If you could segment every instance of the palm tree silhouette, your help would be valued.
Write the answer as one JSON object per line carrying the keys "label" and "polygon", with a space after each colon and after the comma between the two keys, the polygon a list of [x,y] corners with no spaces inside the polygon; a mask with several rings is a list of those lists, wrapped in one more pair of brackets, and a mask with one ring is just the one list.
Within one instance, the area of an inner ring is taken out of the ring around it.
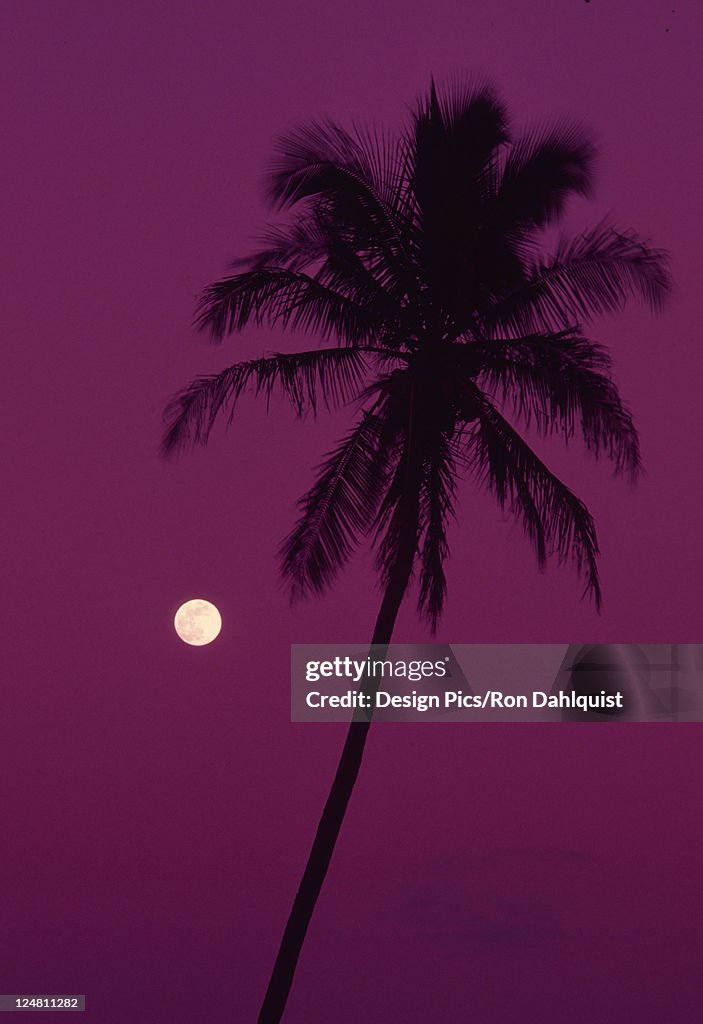
{"label": "palm tree silhouette", "polygon": [[[282,571],[293,595],[323,592],[362,537],[373,536],[383,592],[371,643],[386,646],[413,575],[418,576],[418,607],[434,632],[446,599],[447,524],[455,510],[458,469],[469,469],[520,520],[542,566],[549,555],[572,560],[590,597],[600,606],[595,525],[586,505],[550,471],[511,423],[510,418],[543,434],[581,435],[587,449],[612,461],[616,472],[636,475],[641,464],[636,429],[611,377],[608,353],[584,336],[581,327],[596,315],[614,312],[632,295],[660,308],[670,287],[666,257],[635,235],[603,222],[545,254],[544,228],[558,221],[570,195],[590,192],[594,149],[584,131],[566,124],[513,137],[503,105],[490,88],[455,85],[439,92],[434,83],[415,109],[408,129],[396,138],[327,121],[300,127],[283,139],[267,182],[270,204],[291,214],[268,232],[262,250],[232,266],[236,273],[209,287],[202,296],[196,324],[217,338],[262,323],[308,331],[331,345],[238,363],[217,374],[197,379],[175,397],[167,409],[166,453],[207,441],[214,423],[249,389],[267,397],[280,388],[298,413],[360,401],[359,420],[320,466],[314,486],[301,498],[299,520],[281,548]],[[305,936],[361,764],[371,716],[353,720],[287,924],[258,1024],[281,1020]]]}

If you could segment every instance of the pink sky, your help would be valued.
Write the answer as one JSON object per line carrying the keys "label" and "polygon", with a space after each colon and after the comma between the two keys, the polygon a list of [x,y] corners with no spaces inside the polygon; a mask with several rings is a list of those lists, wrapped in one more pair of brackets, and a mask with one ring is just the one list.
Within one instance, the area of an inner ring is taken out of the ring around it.
{"label": "pink sky", "polygon": [[[671,251],[677,290],[666,313],[654,320],[637,308],[592,330],[614,353],[617,378],[639,424],[647,475],[634,490],[573,452],[543,449],[596,515],[602,546],[603,614],[580,602],[580,586],[567,568],[539,574],[521,533],[467,480],[452,541],[448,607],[438,639],[449,642],[700,642],[700,581],[703,574],[699,309],[701,268],[700,7],[680,1],[384,4],[174,2],[170,4],[11,3],[3,21],[3,327],[6,387],[2,405],[7,556],[0,814],[5,842],[0,937],[1,991],[85,992],[94,1021],[252,1021],[342,741],[342,727],[291,725],[289,718],[289,643],[367,640],[379,599],[363,552],[325,600],[291,608],[277,581],[274,554],[320,456],[343,429],[347,418],[298,424],[283,406],[269,418],[252,403],[209,448],[167,465],[157,459],[161,411],[170,394],[193,376],[295,341],[256,331],[213,348],[189,329],[197,293],[249,248],[264,219],[259,182],[276,137],[295,122],[321,114],[398,126],[431,75],[486,74],[496,83],[519,122],[572,117],[594,128],[601,152],[597,196],[574,208],[574,224],[591,223],[608,211]],[[314,920],[286,1019],[289,1024],[479,1019],[483,1024],[689,1021],[700,1002],[701,726],[383,727],[374,732],[338,851]],[[170,619],[182,599],[204,596],[220,606],[225,626],[213,647],[189,650],[175,638]],[[399,641],[427,640],[409,601],[396,632]]]}

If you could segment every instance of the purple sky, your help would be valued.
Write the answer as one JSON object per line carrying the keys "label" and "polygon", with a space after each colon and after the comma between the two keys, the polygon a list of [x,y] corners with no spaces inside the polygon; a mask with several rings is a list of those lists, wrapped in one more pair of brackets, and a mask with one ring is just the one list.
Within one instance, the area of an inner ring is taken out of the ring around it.
{"label": "purple sky", "polygon": [[[601,617],[579,600],[580,587],[568,568],[539,573],[522,534],[467,482],[452,546],[449,604],[438,639],[451,642],[700,642],[701,531],[700,180],[700,7],[677,0],[387,3],[286,3],[53,4],[11,3],[3,20],[3,452],[6,570],[1,724],[3,892],[0,902],[0,991],[85,992],[94,1021],[252,1021],[342,741],[343,727],[290,725],[289,643],[366,640],[379,600],[363,553],[326,600],[290,608],[277,580],[274,553],[314,466],[347,419],[298,424],[283,406],[268,419],[254,404],[243,406],[232,433],[174,464],[157,459],[161,411],[169,395],[193,376],[295,341],[258,331],[213,348],[189,329],[196,294],[251,244],[263,221],[259,181],[276,136],[295,122],[320,114],[398,125],[431,74],[484,73],[498,85],[518,121],[572,116],[595,129],[602,153],[596,199],[574,209],[576,225],[610,212],[671,251],[677,290],[666,314],[654,320],[638,309],[594,327],[593,337],[612,346],[618,379],[640,426],[647,475],[634,491],[573,451],[547,450],[553,464],[587,501],[599,521],[605,606]],[[689,1021],[701,1000],[701,726],[562,727],[380,727],[373,733],[360,781],[311,930],[286,1018],[287,1024],[480,1020],[484,1024]],[[224,630],[212,648],[191,649],[177,641],[170,622],[177,605],[190,596],[208,597],[222,610]],[[427,640],[409,602],[398,625],[397,640]]]}

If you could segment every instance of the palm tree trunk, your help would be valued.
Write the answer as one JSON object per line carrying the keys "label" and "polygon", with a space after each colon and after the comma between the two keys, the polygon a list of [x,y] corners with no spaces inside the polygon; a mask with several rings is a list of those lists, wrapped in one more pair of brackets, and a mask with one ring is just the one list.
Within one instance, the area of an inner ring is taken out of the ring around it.
{"label": "palm tree trunk", "polygon": [[[357,717],[351,722],[333,783],[322,814],[303,876],[290,913],[258,1020],[258,1024],[279,1024],[284,1011],[307,930],[324,881],[359,771],[371,722],[370,710],[365,718]],[[397,615],[410,579],[417,546],[417,496],[415,492],[406,511],[404,534],[381,604],[374,629],[372,643],[380,657],[390,642]]]}

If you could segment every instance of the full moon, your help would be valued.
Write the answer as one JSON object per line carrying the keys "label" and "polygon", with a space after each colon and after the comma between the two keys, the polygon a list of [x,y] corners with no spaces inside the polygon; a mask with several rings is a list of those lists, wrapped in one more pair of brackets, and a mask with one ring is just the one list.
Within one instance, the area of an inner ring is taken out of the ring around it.
{"label": "full moon", "polygon": [[174,618],[174,627],[181,640],[190,645],[201,646],[211,643],[219,634],[222,626],[222,619],[216,606],[204,599],[191,599],[180,606]]}

